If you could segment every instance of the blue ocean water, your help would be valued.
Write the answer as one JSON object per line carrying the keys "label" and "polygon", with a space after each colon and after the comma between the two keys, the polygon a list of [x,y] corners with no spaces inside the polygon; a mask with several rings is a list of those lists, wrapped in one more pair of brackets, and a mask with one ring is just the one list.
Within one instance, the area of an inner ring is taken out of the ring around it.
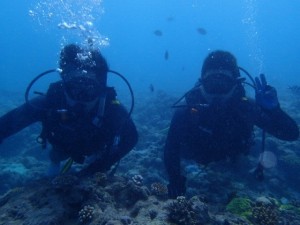
{"label": "blue ocean water", "polygon": [[[179,96],[194,84],[199,75],[203,59],[211,50],[220,49],[228,50],[235,54],[240,65],[247,69],[251,74],[256,75],[262,72],[266,74],[269,81],[276,86],[299,84],[299,71],[300,32],[297,24],[300,19],[299,9],[300,3],[296,0],[285,1],[281,0],[270,1],[264,0],[234,0],[230,1],[216,0],[147,0],[143,1],[137,0],[90,0],[86,1],[78,0],[40,0],[22,1],[1,1],[0,20],[1,33],[0,40],[1,51],[0,58],[0,89],[23,92],[31,79],[39,73],[47,69],[57,67],[58,55],[62,45],[75,41],[82,44],[89,37],[91,29],[94,36],[104,39],[106,44],[101,43],[101,48],[112,69],[117,70],[128,78],[137,93],[147,91],[150,84],[157,88]],[[69,25],[84,25],[87,30],[73,29],[60,26],[63,22]],[[196,30],[200,28],[204,29],[207,34],[201,34]],[[155,29],[161,31],[163,35],[159,36],[154,34]],[[168,61],[163,57],[167,50],[169,55]],[[87,28],[88,21],[94,23]]]}
{"label": "blue ocean water", "polygon": [[[199,77],[203,60],[209,52],[219,49],[230,51],[237,57],[239,65],[247,70],[254,76],[265,72],[268,82],[277,88],[280,99],[285,96],[283,108],[300,122],[297,106],[290,95],[282,96],[290,85],[300,85],[299,72],[300,33],[299,20],[300,0],[292,0],[143,0],[11,0],[0,2],[0,26],[1,30],[0,41],[0,115],[24,102],[24,93],[29,82],[37,75],[49,69],[57,68],[60,51],[65,44],[74,43],[86,45],[92,40],[95,46],[100,48],[107,60],[111,69],[119,72],[125,76],[131,84],[137,100],[133,117],[140,132],[140,141],[135,149],[129,154],[126,163],[120,164],[119,173],[128,177],[141,173],[147,182],[167,181],[162,159],[163,139],[166,135],[171,114],[170,104],[193,86]],[[251,161],[244,159],[238,164],[241,171],[233,167],[230,172],[222,170],[224,165],[215,165],[216,173],[200,165],[187,162],[186,172],[189,173],[188,181],[189,195],[202,193],[226,197],[232,189],[248,194],[276,196],[285,204],[295,200],[295,205],[299,205],[299,151],[297,143],[282,143],[271,139],[266,141],[266,151],[263,160],[268,181],[261,185],[247,180],[248,170],[258,159],[260,148],[255,145]],[[0,146],[0,177],[3,182],[0,185],[0,196],[14,186],[22,186],[26,181],[44,176],[49,159],[47,150],[42,150],[35,140],[42,128],[36,124],[4,141]],[[128,105],[128,89],[118,78],[110,76],[109,85],[115,86],[121,99]],[[40,80],[34,90],[46,91],[50,81],[59,79],[58,75],[52,74]],[[155,95],[149,90],[150,86],[167,94]],[[230,176],[237,173],[238,179]],[[281,167],[276,165],[281,159]],[[141,101],[145,96],[147,101]]]}

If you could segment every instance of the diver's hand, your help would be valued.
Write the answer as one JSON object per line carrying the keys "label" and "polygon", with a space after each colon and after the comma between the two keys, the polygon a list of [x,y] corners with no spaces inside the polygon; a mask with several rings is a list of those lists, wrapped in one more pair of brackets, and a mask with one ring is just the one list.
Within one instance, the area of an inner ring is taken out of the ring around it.
{"label": "diver's hand", "polygon": [[173,198],[173,199],[179,196],[184,196],[186,191],[186,187],[185,184],[186,178],[184,176],[180,176],[179,179],[178,179],[174,181],[170,181],[170,182],[167,187],[168,187],[168,194],[169,198]]}
{"label": "diver's hand", "polygon": [[262,73],[260,76],[260,78],[256,77],[255,79],[256,85],[256,103],[262,107],[264,109],[271,110],[276,108],[280,105],[279,104],[277,96],[277,93],[275,88],[267,84],[267,82],[265,77]]}

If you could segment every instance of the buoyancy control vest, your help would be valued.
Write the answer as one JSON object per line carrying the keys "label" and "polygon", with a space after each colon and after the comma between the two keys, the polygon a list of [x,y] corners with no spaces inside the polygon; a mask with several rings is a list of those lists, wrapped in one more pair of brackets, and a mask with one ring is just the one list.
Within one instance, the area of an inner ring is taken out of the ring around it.
{"label": "buoyancy control vest", "polygon": [[[41,136],[53,146],[53,151],[61,151],[66,155],[70,156],[76,163],[83,163],[85,156],[93,154],[96,151],[104,151],[111,146],[106,143],[112,143],[114,135],[112,130],[107,128],[113,125],[111,125],[109,120],[102,118],[102,126],[96,126],[93,124],[93,120],[97,114],[98,104],[95,104],[94,108],[87,112],[83,112],[82,107],[78,106],[69,106],[66,99],[63,82],[52,83],[49,88],[46,96],[47,100],[47,108],[45,116],[42,122],[43,127]],[[110,106],[111,105],[116,103],[116,93],[114,88],[108,87],[106,91],[106,97],[105,110],[109,110]]]}
{"label": "buoyancy control vest", "polygon": [[[199,87],[194,87],[185,97],[189,112],[188,127],[193,130],[190,142],[196,144],[198,142],[204,148],[203,151],[207,150],[208,154],[212,154],[211,160],[221,159],[228,156],[230,157],[234,157],[240,153],[248,153],[250,147],[253,143],[253,122],[251,114],[251,105],[247,98],[244,95],[244,91],[240,90],[236,93],[236,97],[230,100],[224,108],[220,109],[212,107],[206,103]],[[211,161],[208,158],[203,160]]]}

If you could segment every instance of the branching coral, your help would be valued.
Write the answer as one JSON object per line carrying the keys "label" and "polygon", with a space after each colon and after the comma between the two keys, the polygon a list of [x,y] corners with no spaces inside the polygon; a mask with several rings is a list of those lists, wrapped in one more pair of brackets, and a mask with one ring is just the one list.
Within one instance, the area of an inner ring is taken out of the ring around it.
{"label": "branching coral", "polygon": [[144,185],[143,184],[143,177],[140,175],[135,175],[132,177],[132,181],[133,181],[135,185],[140,186]]}
{"label": "branching coral", "polygon": [[198,198],[194,197],[189,200],[188,200],[183,196],[179,196],[179,197],[168,205],[168,212],[169,210],[168,218],[171,223],[174,223],[180,225],[196,225],[205,224],[209,219],[207,208]]}
{"label": "branching coral", "polygon": [[87,205],[83,207],[79,212],[79,219],[80,223],[86,223],[92,219],[93,217],[94,212],[95,208],[93,206]]}
{"label": "branching coral", "polygon": [[180,196],[175,200],[168,206],[169,214],[169,218],[170,222],[177,223],[175,224],[182,225],[192,225],[196,224],[195,221],[195,214],[191,207],[191,206],[184,196]]}
{"label": "branching coral", "polygon": [[156,183],[152,183],[151,186],[151,193],[152,193],[157,196],[162,197],[167,195],[168,191],[167,187],[165,187],[167,186],[161,183],[157,182]]}

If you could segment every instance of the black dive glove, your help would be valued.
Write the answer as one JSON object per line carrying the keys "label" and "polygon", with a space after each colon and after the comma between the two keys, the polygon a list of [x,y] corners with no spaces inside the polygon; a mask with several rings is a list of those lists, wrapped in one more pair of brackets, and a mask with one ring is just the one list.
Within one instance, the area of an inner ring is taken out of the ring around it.
{"label": "black dive glove", "polygon": [[277,93],[275,88],[267,84],[267,82],[265,77],[262,73],[260,76],[260,80],[257,76],[255,79],[256,85],[256,103],[264,109],[271,110],[276,108],[280,105],[279,104],[277,96]]}
{"label": "black dive glove", "polygon": [[169,198],[173,198],[173,199],[179,196],[184,196],[186,192],[186,185],[185,187],[186,178],[184,176],[180,176],[178,179],[171,181],[170,182],[167,187],[168,187],[168,194]]}

